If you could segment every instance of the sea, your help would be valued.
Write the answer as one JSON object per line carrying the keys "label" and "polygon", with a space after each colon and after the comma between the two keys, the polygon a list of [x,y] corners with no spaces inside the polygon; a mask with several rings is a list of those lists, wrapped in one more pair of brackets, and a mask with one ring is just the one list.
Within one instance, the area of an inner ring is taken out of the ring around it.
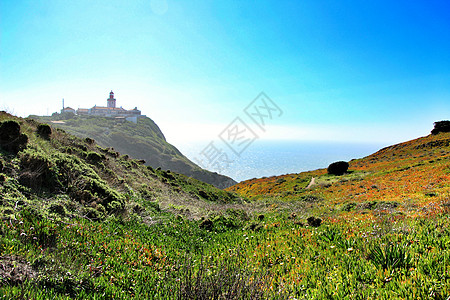
{"label": "sea", "polygon": [[[238,155],[225,146],[218,144],[215,148],[217,155],[217,150],[223,151],[227,155],[226,163],[218,164],[213,162],[208,164],[208,158],[217,157],[213,152],[211,146],[208,142],[185,143],[177,146],[179,150],[192,161],[207,169],[230,177],[239,182],[248,179],[266,177],[313,170],[323,168],[327,168],[330,163],[341,160],[348,161],[352,159],[361,158],[371,154],[388,145],[387,144],[375,143],[314,142],[310,141],[264,141],[260,140],[251,144]],[[204,153],[210,153],[207,158]]]}

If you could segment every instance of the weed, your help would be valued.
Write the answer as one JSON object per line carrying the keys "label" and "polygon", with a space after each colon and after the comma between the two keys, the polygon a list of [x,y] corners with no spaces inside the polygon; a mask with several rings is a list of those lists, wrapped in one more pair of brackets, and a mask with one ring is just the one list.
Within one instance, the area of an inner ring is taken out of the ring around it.
{"label": "weed", "polygon": [[389,242],[386,242],[384,246],[377,243],[372,243],[368,248],[368,259],[376,265],[385,269],[404,268],[408,268],[411,262],[411,260],[407,252],[406,246],[401,245]]}
{"label": "weed", "polygon": [[212,261],[200,262],[197,272],[195,267],[192,263],[192,259],[185,259],[181,270],[179,288],[177,299],[265,299],[265,295],[267,291],[270,278],[267,273],[262,271],[256,272],[251,272],[242,267],[246,264],[230,259],[219,263]]}

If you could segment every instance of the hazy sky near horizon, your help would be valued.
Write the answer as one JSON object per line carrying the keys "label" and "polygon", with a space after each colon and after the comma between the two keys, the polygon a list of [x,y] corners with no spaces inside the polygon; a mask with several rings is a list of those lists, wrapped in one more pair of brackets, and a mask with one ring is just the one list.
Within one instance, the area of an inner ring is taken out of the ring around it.
{"label": "hazy sky near horizon", "polygon": [[435,120],[450,119],[450,1],[321,1],[183,1],[161,0],[129,1],[59,1],[53,0],[39,1],[1,0],[0,8],[0,107],[20,116],[50,114],[61,109],[63,97],[66,105],[76,109],[105,104],[110,90],[114,90],[118,105],[128,109],[137,107],[159,125],[169,141],[176,145],[183,142],[214,139],[235,117],[244,116],[243,109],[263,90],[283,111],[282,115],[268,122],[266,132],[257,132],[262,139],[336,140],[358,142],[398,142],[428,134]]}

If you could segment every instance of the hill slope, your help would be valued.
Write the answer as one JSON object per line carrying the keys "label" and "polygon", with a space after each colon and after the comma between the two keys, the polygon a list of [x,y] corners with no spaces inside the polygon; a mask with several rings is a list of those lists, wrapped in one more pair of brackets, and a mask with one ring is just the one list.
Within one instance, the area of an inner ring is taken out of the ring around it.
{"label": "hill slope", "polygon": [[146,160],[146,164],[155,168],[160,167],[164,170],[169,170],[183,174],[213,185],[220,188],[226,188],[236,183],[234,180],[226,176],[205,170],[201,168],[187,158],[175,147],[167,142],[159,127],[148,117],[139,118],[137,124],[120,119],[85,116],[77,116],[69,114],[61,115],[57,114],[51,117],[29,116],[41,122],[48,123],[55,127],[63,129],[68,132],[82,138],[88,137],[94,139],[101,147],[111,147],[123,154],[127,154],[133,158]]}
{"label": "hill slope", "polygon": [[[90,219],[103,219],[109,215],[118,213],[127,215],[132,214],[134,204],[143,213],[146,207],[165,209],[176,204],[180,205],[183,203],[195,211],[189,215],[196,218],[196,203],[198,208],[205,206],[204,201],[232,202],[241,200],[234,195],[197,180],[178,173],[156,169],[144,165],[142,161],[132,159],[109,148],[101,148],[91,139],[81,139],[71,135],[60,129],[52,129],[46,124],[39,123],[33,119],[19,119],[5,113],[0,113],[0,138],[2,182],[1,193],[3,209],[8,212],[18,201],[24,205],[38,204],[43,196],[46,200],[46,207],[55,204],[61,212],[82,216],[91,215]],[[17,136],[26,137],[18,140]]]}
{"label": "hill slope", "polygon": [[366,158],[350,161],[350,172],[341,176],[328,175],[322,170],[247,181],[230,188],[250,197],[250,201],[183,175],[154,169],[111,150],[99,147],[90,140],[77,138],[59,130],[49,133],[49,128],[30,119],[26,120],[0,113],[0,294],[9,299],[328,299],[446,299],[450,293],[450,181],[450,134],[437,134],[386,148]]}
{"label": "hill slope", "polygon": [[[298,199],[308,196],[324,198],[336,204],[352,203],[356,205],[369,201],[397,201],[401,202],[406,199],[418,205],[423,205],[430,201],[437,202],[445,200],[449,193],[450,169],[450,133],[442,133],[435,135],[431,135],[384,148],[375,153],[364,158],[350,161],[349,173],[342,176],[327,175],[326,168],[308,172],[250,180],[242,182],[227,189],[255,199],[269,197],[282,197],[292,199]],[[314,177],[314,185],[307,189],[306,188]]]}

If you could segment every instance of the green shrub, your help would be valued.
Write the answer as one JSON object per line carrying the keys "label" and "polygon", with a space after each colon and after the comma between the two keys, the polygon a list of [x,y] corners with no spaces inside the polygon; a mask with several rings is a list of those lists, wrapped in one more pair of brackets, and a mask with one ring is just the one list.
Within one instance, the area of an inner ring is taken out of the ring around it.
{"label": "green shrub", "polygon": [[24,134],[20,134],[20,126],[18,122],[12,120],[8,120],[0,123],[0,144],[3,149],[9,152],[16,154],[26,148],[28,141],[28,137]]}
{"label": "green shrub", "polygon": [[54,203],[50,205],[49,210],[50,213],[54,213],[61,216],[62,217],[64,217],[67,213],[65,206],[60,203]]}
{"label": "green shrub", "polygon": [[352,202],[347,202],[349,203],[345,203],[342,207],[342,210],[345,211],[349,212],[350,211],[354,209],[357,205],[356,203]]}
{"label": "green shrub", "polygon": [[29,187],[33,189],[48,189],[53,191],[57,190],[60,184],[57,177],[58,172],[58,168],[52,160],[50,156],[40,151],[29,149],[24,151],[20,158],[20,164],[21,168],[19,176],[19,182],[23,185]]}
{"label": "green shrub", "polygon": [[163,171],[161,172],[161,176],[165,178],[169,181],[173,181],[176,180],[174,176],[170,171],[171,170],[166,170],[168,171]]}
{"label": "green shrub", "polygon": [[263,224],[262,224],[258,222],[252,222],[248,224],[243,228],[246,230],[251,230],[256,232],[262,229],[263,228]]}
{"label": "green shrub", "polygon": [[430,132],[434,135],[437,134],[441,132],[450,132],[450,121],[446,120],[444,121],[439,121],[434,123],[434,127],[432,131]]}
{"label": "green shrub", "polygon": [[[89,203],[96,202],[105,206],[109,212],[116,212],[123,209],[125,205],[125,200],[123,196],[112,188],[102,179],[98,175],[91,167],[76,156],[64,153],[56,153],[52,155],[48,155],[43,152],[29,149],[25,151],[21,158],[21,173],[19,179],[20,183],[31,188],[45,188],[52,191],[63,190],[67,192],[72,198],[77,200],[82,203]],[[93,154],[92,157],[97,157]]]}
{"label": "green shrub", "polygon": [[132,208],[133,212],[139,214],[145,211],[145,208],[141,205],[138,203],[132,206],[134,207]]}
{"label": "green shrub", "polygon": [[105,156],[96,152],[90,151],[92,152],[88,152],[86,156],[87,161],[92,162],[90,163],[96,164],[100,162],[105,159]]}
{"label": "green shrub", "polygon": [[104,212],[103,212],[100,210],[90,207],[85,207],[84,211],[84,215],[89,219],[95,221],[97,221],[102,220],[105,216]]}
{"label": "green shrub", "polygon": [[119,209],[124,209],[125,200],[123,196],[114,190],[109,187],[102,179],[98,178],[94,178],[87,177],[85,180],[85,189],[91,192],[97,198],[101,199],[100,203],[107,207],[108,212],[115,211]]}
{"label": "green shrub", "polygon": [[384,245],[384,247],[377,243],[372,243],[369,247],[368,259],[372,261],[376,265],[385,269],[403,268],[407,268],[411,262],[411,260],[406,251],[406,247],[401,245],[389,242]]}
{"label": "green shrub", "polygon": [[122,203],[118,201],[112,201],[107,204],[107,211],[116,213],[122,211],[124,207],[123,203]]}
{"label": "green shrub", "polygon": [[199,228],[208,230],[212,230],[214,225],[212,220],[208,219],[204,219],[202,220],[201,220],[199,224]]}
{"label": "green shrub", "polygon": [[216,201],[218,199],[217,195],[208,191],[201,189],[199,189],[197,195],[206,200],[212,201]]}
{"label": "green shrub", "polygon": [[91,145],[95,144],[95,140],[88,137],[87,137],[84,139],[87,144]]}
{"label": "green shrub", "polygon": [[246,211],[243,209],[236,209],[230,208],[226,210],[226,214],[235,218],[241,222],[245,222],[250,220],[250,218]]}
{"label": "green shrub", "polygon": [[153,201],[149,201],[147,202],[146,202],[148,207],[154,212],[158,212],[157,213],[161,212],[161,209],[158,203],[159,202]]}
{"label": "green shrub", "polygon": [[287,179],[281,178],[277,179],[276,182],[277,184],[281,184],[287,181],[285,180]]}
{"label": "green shrub", "polygon": [[339,161],[330,164],[327,169],[328,174],[335,175],[342,175],[347,172],[349,166],[348,162],[343,161]]}
{"label": "green shrub", "polygon": [[319,227],[321,225],[322,221],[322,219],[314,217],[315,216],[312,216],[307,219],[307,221],[309,226],[315,227]]}
{"label": "green shrub", "polygon": [[219,231],[223,231],[227,229],[227,228],[232,229],[234,229],[239,228],[241,223],[236,217],[220,215],[213,218],[212,221],[215,229]]}
{"label": "green shrub", "polygon": [[155,194],[152,190],[152,188],[147,185],[143,184],[138,188],[138,192],[141,196],[143,199],[148,200],[153,200],[155,196]]}
{"label": "green shrub", "polygon": [[50,126],[47,124],[39,124],[37,127],[37,134],[41,137],[45,139],[49,139],[51,134],[52,134],[52,130]]}

